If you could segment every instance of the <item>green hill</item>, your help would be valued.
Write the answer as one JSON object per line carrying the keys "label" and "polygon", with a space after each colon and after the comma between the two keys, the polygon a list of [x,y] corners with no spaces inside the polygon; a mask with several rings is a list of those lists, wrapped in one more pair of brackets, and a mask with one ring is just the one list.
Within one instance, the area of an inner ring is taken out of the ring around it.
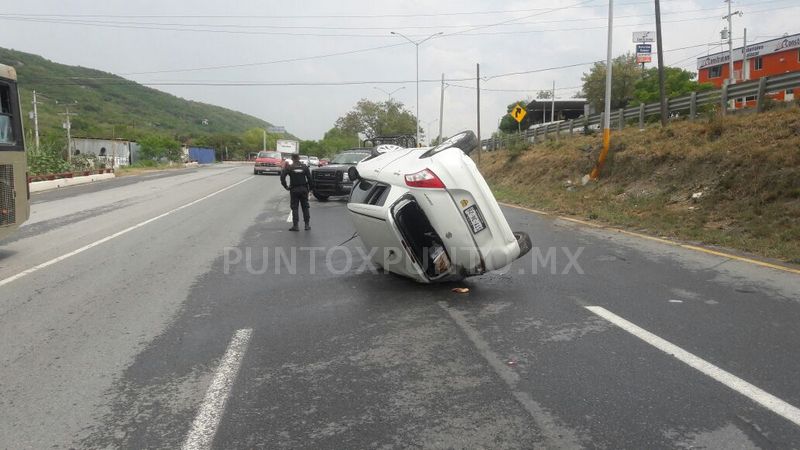
{"label": "green hill", "polygon": [[[62,127],[64,103],[78,102],[69,109],[78,114],[72,118],[72,132],[74,136],[100,137],[112,137],[112,132],[118,137],[136,139],[142,135],[157,133],[171,136],[181,141],[202,136],[226,134],[240,134],[251,128],[263,128],[271,125],[267,122],[249,115],[217,106],[188,100],[144,86],[112,74],[92,69],[55,63],[40,56],[8,49],[0,48],[0,63],[13,66],[17,71],[23,110],[26,116],[31,109],[32,90],[46,97],[39,97],[39,122],[42,135],[60,136],[64,134]],[[33,128],[32,121],[26,121],[26,131],[30,134]]]}

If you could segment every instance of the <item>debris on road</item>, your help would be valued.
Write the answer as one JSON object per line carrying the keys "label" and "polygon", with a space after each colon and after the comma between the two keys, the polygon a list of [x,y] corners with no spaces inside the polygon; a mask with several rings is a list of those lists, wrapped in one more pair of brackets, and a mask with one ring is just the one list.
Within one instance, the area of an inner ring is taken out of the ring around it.
{"label": "debris on road", "polygon": [[469,293],[469,288],[462,287],[452,288],[452,292],[461,294],[468,293]]}

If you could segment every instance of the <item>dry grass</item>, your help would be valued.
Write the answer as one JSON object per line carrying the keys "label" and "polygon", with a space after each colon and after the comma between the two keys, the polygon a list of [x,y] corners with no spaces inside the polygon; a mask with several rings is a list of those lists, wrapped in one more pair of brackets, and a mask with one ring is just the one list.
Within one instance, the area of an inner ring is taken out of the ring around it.
{"label": "dry grass", "polygon": [[160,164],[161,165],[149,166],[139,166],[135,165],[131,166],[123,166],[116,169],[114,174],[118,177],[127,176],[135,176],[156,171],[173,170],[183,169],[186,167],[182,164],[178,165]]}
{"label": "dry grass", "polygon": [[[581,187],[579,179],[591,170],[600,146],[600,137],[582,136],[552,141],[512,156],[507,152],[483,153],[481,170],[501,200],[673,238],[723,246],[800,264],[800,109],[792,109],[740,116],[695,123],[678,122],[663,130],[655,126],[643,132],[633,128],[612,134],[612,153],[600,181]],[[694,193],[702,193],[698,199],[691,199]]]}

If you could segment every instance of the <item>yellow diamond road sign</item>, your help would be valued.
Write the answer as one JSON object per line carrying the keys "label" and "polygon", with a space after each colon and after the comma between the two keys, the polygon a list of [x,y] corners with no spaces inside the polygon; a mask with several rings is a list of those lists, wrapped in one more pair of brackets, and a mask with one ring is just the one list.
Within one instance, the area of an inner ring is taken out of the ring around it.
{"label": "yellow diamond road sign", "polygon": [[517,104],[512,110],[510,114],[516,121],[521,123],[521,122],[524,118],[526,115],[526,111],[521,105]]}

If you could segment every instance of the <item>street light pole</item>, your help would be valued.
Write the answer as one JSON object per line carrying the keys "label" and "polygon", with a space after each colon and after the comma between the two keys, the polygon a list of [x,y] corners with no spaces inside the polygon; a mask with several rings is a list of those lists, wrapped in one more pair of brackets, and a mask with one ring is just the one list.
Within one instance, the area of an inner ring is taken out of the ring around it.
{"label": "street light pole", "polygon": [[420,139],[419,114],[419,46],[423,43],[432,38],[443,34],[443,32],[439,32],[429,36],[419,41],[415,41],[398,32],[392,31],[391,34],[400,36],[414,45],[416,49],[416,141],[418,146]]}
{"label": "street light pole", "polygon": [[401,87],[391,91],[387,91],[379,87],[373,87],[373,88],[382,92],[388,96],[389,100],[393,99],[392,98],[392,95],[400,90],[405,89],[405,85]]}
{"label": "street light pole", "polygon": [[441,143],[442,139],[443,127],[443,112],[444,96],[445,84],[444,80],[446,74],[442,73],[441,89],[440,98],[440,107],[439,124],[438,143]]}

